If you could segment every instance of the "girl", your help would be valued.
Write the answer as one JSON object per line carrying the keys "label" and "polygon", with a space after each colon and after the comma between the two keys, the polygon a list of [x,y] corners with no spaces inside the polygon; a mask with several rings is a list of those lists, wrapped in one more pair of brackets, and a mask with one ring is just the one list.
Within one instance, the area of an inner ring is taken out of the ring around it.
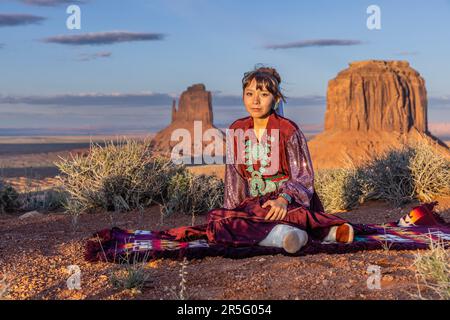
{"label": "girl", "polygon": [[284,117],[282,113],[282,103],[286,100],[280,90],[281,79],[277,71],[272,68],[261,67],[246,73],[242,81],[243,89],[243,101],[249,116],[236,120],[230,127],[227,133],[227,161],[225,173],[225,191],[223,208],[208,211],[207,224],[190,227],[180,227],[160,232],[175,240],[192,240],[198,238],[207,238],[209,242],[237,246],[251,246],[255,245],[279,247],[290,253],[294,253],[307,243],[308,237],[323,241],[349,243],[353,241],[354,232],[352,226],[341,218],[325,213],[322,205],[314,189],[314,173],[306,140],[302,132],[294,122]]}

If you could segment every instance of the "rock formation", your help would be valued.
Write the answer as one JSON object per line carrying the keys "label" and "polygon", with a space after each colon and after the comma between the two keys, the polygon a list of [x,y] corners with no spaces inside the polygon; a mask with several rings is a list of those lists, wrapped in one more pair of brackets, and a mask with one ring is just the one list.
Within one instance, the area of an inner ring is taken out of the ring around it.
{"label": "rock formation", "polygon": [[172,123],[182,121],[191,122],[195,120],[203,121],[207,125],[213,125],[212,99],[211,92],[205,90],[204,84],[194,84],[181,94],[179,101],[179,107],[177,111],[176,106],[176,100],[173,101],[172,110]]}
{"label": "rock formation", "polygon": [[329,81],[327,93],[327,109],[325,115],[325,130],[308,142],[316,169],[347,166],[351,163],[357,165],[373,157],[374,154],[381,153],[391,147],[396,148],[413,141],[424,140],[430,143],[436,144],[438,149],[445,155],[449,155],[448,147],[428,131],[427,122],[427,99],[425,82],[418,72],[411,68],[407,61],[391,61],[369,60],[350,63],[348,68],[338,73],[337,77]]}
{"label": "rock formation", "polygon": [[[178,144],[181,140],[171,141],[172,133],[177,129],[184,129],[188,130],[191,137],[191,146],[192,154],[194,154],[195,139],[194,138],[194,121],[201,121],[201,129],[202,133],[209,129],[216,129],[220,134],[224,134],[220,130],[213,125],[212,97],[210,91],[206,91],[204,84],[194,84],[181,94],[179,99],[178,110],[176,107],[176,100],[173,101],[171,122],[169,126],[158,132],[152,140],[152,144],[157,151],[164,154],[169,155],[173,147]],[[204,148],[212,142],[212,140],[207,141],[202,141],[202,147]]]}

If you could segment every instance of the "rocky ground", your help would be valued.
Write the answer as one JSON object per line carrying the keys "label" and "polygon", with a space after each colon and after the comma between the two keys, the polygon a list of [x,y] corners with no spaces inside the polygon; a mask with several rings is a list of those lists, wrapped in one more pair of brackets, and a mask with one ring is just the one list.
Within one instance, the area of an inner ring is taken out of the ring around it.
{"label": "rocky ground", "polygon": [[[172,216],[161,221],[159,210],[156,206],[141,214],[133,212],[113,215],[103,213],[81,216],[76,220],[63,213],[46,214],[21,220],[17,215],[0,215],[0,289],[3,299],[179,299],[181,294],[190,299],[416,299],[418,292],[413,262],[416,251],[391,251],[379,250],[337,255],[321,254],[298,257],[291,257],[282,255],[264,256],[236,260],[214,257],[188,261],[185,266],[186,289],[181,293],[180,280],[181,262],[164,259],[159,259],[140,266],[148,279],[142,290],[130,289],[114,286],[112,282],[113,278],[127,273],[127,266],[104,262],[90,263],[83,260],[84,241],[97,230],[115,225],[122,227],[155,230],[192,224],[192,217],[184,215]],[[374,201],[364,204],[354,211],[338,214],[354,222],[374,223],[396,220],[417,203],[413,203],[402,208],[393,208],[386,203]],[[372,265],[381,266],[381,289],[368,289],[367,282],[370,273],[367,268]],[[77,265],[81,272],[81,289],[68,289],[67,280],[71,275],[68,270],[70,265]],[[450,220],[450,198],[440,198],[437,209],[446,219]],[[204,223],[205,216],[198,216],[194,224]]]}

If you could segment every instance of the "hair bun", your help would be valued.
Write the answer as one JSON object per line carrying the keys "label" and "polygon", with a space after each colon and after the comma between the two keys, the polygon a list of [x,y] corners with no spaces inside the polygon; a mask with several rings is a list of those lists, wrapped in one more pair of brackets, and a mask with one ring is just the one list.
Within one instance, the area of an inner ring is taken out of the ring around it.
{"label": "hair bun", "polygon": [[261,72],[269,74],[275,78],[279,85],[281,82],[281,78],[279,74],[276,70],[276,69],[268,67],[260,67],[255,71],[260,72]]}

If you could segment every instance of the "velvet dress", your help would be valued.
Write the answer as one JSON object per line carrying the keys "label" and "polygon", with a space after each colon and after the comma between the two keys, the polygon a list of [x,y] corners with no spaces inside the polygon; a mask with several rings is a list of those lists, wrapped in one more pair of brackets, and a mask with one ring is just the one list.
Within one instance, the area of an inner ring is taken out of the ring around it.
{"label": "velvet dress", "polygon": [[[319,198],[314,189],[314,172],[305,136],[295,123],[272,110],[264,133],[259,140],[254,133],[253,118],[250,116],[236,120],[227,131],[227,162],[225,170],[225,190],[223,207],[210,210],[207,214],[207,223],[200,225],[179,227],[157,232],[161,237],[179,241],[191,241],[197,239],[207,239],[208,242],[238,247],[258,245],[277,224],[287,224],[306,231],[312,239],[321,240],[328,234],[330,227],[343,224],[347,221],[331,214],[326,214]],[[270,210],[270,206],[261,207],[268,200],[276,200],[281,193],[287,194],[291,199],[286,216],[281,220],[264,220]]]}

